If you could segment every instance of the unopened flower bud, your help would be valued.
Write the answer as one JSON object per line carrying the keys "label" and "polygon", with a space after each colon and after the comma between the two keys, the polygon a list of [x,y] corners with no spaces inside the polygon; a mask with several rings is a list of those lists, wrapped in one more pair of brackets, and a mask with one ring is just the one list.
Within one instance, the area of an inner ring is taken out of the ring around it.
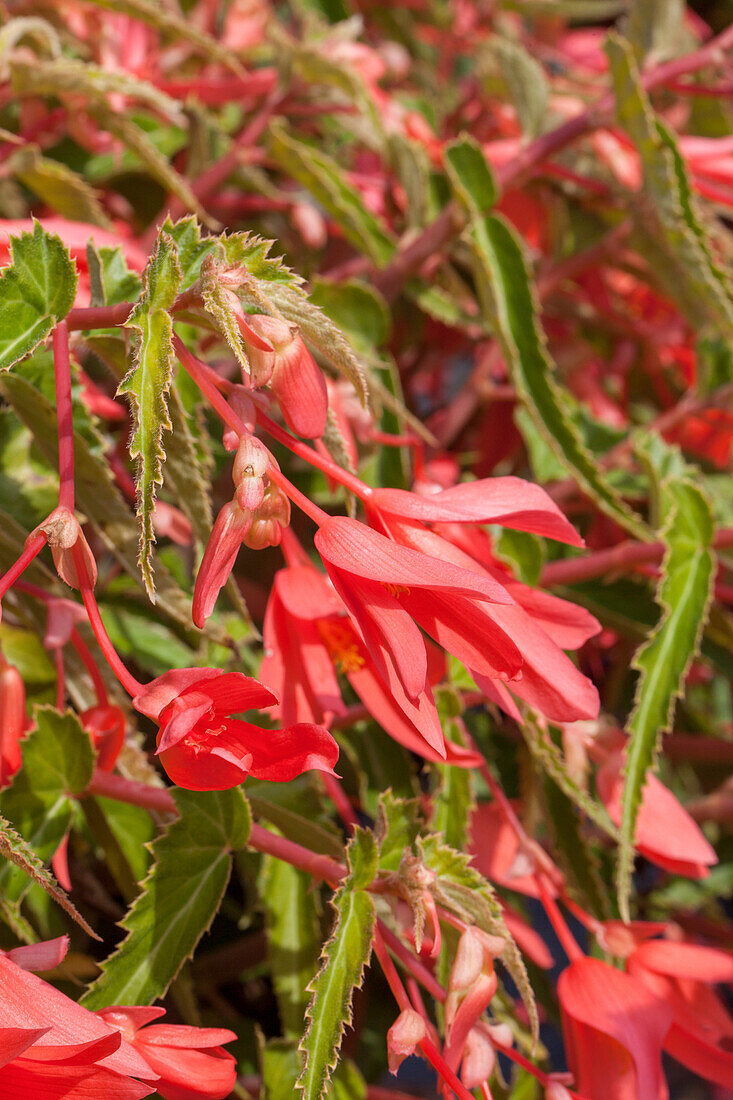
{"label": "unopened flower bud", "polygon": [[489,1079],[493,1071],[496,1059],[495,1049],[488,1035],[481,1028],[473,1028],[470,1032],[466,1041],[461,1068],[461,1080],[468,1089],[478,1088]]}
{"label": "unopened flower bud", "polygon": [[219,512],[201,562],[195,584],[192,608],[192,618],[195,625],[201,629],[213,610],[221,588],[225,583],[230,574],[240,547],[252,523],[252,516],[249,511],[243,512],[234,499],[226,504]]}
{"label": "unopened flower bud", "polygon": [[97,767],[103,771],[112,771],[125,740],[125,718],[120,708],[112,705],[96,705],[82,712],[79,716],[82,725],[90,734],[97,753]]}
{"label": "unopened flower bud", "polygon": [[69,599],[53,597],[49,599],[46,605],[46,631],[43,642],[45,649],[57,649],[69,643],[76,624],[86,620],[86,614],[83,606]]}
{"label": "unopened flower bud", "polygon": [[485,960],[485,953],[484,946],[478,934],[476,929],[469,927],[460,937],[448,984],[449,991],[459,993],[468,989],[476,980],[484,970]]}
{"label": "unopened flower bud", "polygon": [[545,1100],[572,1100],[571,1094],[565,1086],[556,1081],[549,1081],[545,1089]]}
{"label": "unopened flower bud", "polygon": [[328,398],[325,378],[310,354],[296,327],[278,319],[263,315],[252,315],[248,320],[252,328],[273,346],[274,354],[261,352],[255,348],[248,350],[253,386],[269,385],[277,400],[286,423],[293,432],[306,438],[319,438],[325,430],[328,407]]}
{"label": "unopened flower bud", "polygon": [[294,203],[291,212],[291,221],[294,228],[307,246],[313,249],[322,249],[327,242],[328,237],[326,223],[320,211],[312,203]]}
{"label": "unopened flower bud", "polygon": [[0,787],[5,786],[21,766],[22,760],[20,743],[26,724],[25,693],[23,680],[17,668],[4,662],[0,655]]}
{"label": "unopened flower bud", "polygon": [[262,505],[266,487],[266,475],[271,456],[266,446],[254,436],[244,436],[240,440],[233,468],[233,478],[236,489],[236,496],[239,506],[243,511],[248,510],[254,513]]}
{"label": "unopened flower bud", "polygon": [[389,1068],[391,1073],[395,1074],[403,1060],[414,1053],[419,1043],[427,1037],[427,1026],[423,1017],[415,1010],[408,1008],[403,1010],[388,1032],[387,1039]]}
{"label": "unopened flower bud", "polygon": [[[94,587],[97,577],[96,562],[75,516],[68,508],[59,505],[31,534],[28,541],[40,532],[44,533],[60,578],[70,587],[77,589],[88,585]],[[84,565],[83,576],[79,577],[75,556],[79,552]]]}
{"label": "unopened flower bud", "polygon": [[269,384],[275,369],[277,357],[289,349],[297,328],[282,320],[262,314],[246,315],[246,330],[240,322],[240,330],[247,345],[247,352],[250,365],[251,385],[256,388]]}
{"label": "unopened flower bud", "polygon": [[243,542],[251,549],[263,549],[269,546],[278,546],[282,539],[282,529],[290,524],[290,502],[286,495],[276,486],[271,483],[266,490],[262,504],[254,515],[249,529],[243,538]]}
{"label": "unopened flower bud", "polygon": [[491,1037],[492,1041],[501,1047],[512,1048],[514,1041],[514,1037],[511,1027],[506,1023],[498,1023],[496,1024],[489,1024],[486,1029]]}

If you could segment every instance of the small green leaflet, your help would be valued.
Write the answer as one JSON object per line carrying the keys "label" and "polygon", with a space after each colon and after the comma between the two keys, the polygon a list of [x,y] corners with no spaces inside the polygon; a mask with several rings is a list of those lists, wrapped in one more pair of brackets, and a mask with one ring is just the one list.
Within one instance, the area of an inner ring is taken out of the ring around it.
{"label": "small green leaflet", "polygon": [[309,998],[305,991],[317,970],[320,944],[317,895],[314,890],[311,876],[283,861],[267,856],[263,862],[259,885],[259,894],[266,913],[268,955],[281,1025],[286,1035],[300,1036]]}
{"label": "small green leaflet", "polygon": [[473,137],[464,133],[457,139],[448,144],[445,151],[445,166],[452,186],[458,198],[472,215],[487,213],[494,205],[498,196],[497,185],[492,171],[479,144]]}
{"label": "small green leaflet", "polygon": [[469,234],[481,304],[488,320],[495,329],[516,389],[537,427],[571,474],[601,509],[638,538],[649,539],[649,534],[643,524],[604,477],[584,444],[564,405],[563,390],[554,377],[553,367],[539,321],[537,305],[523,251],[515,233],[503,219],[493,216],[474,218]]}
{"label": "small green leaflet", "polygon": [[126,324],[138,332],[133,365],[118,389],[118,394],[131,394],[135,407],[135,429],[130,441],[130,456],[138,459],[137,510],[140,525],[139,544],[139,564],[144,583],[151,601],[155,599],[152,564],[152,546],[155,541],[152,519],[156,496],[156,486],[163,482],[162,467],[165,456],[162,446],[163,429],[170,430],[171,424],[167,407],[167,397],[171,382],[173,365],[172,323],[169,311],[177,296],[181,281],[181,271],[175,243],[166,233],[160,233],[153,253],[143,273],[143,289],[141,295]]}
{"label": "small green leaflet", "polygon": [[294,137],[280,119],[270,124],[268,146],[270,154],[282,168],[302,184],[339,224],[348,240],[356,247],[365,251],[377,265],[382,266],[388,262],[395,250],[395,242],[393,238],[364,204],[359,194],[345,182],[343,170],[337,162],[317,148]]}
{"label": "small green leaflet", "polygon": [[[0,812],[12,825],[42,861],[49,861],[71,825],[74,808],[73,795],[85,790],[91,779],[94,766],[94,753],[89,735],[81,726],[77,717],[69,711],[62,713],[47,705],[35,710],[36,727],[22,743],[23,766],[14,778],[13,784],[0,794]],[[0,889],[7,901],[16,901],[23,895],[28,885],[26,877],[16,868],[7,865],[0,868]]]}
{"label": "small green leaflet", "polygon": [[250,827],[249,809],[240,787],[227,791],[202,793],[176,789],[173,794],[180,815],[151,846],[154,862],[137,898],[121,924],[128,934],[124,941],[102,965],[102,972],[81,1000],[86,1007],[94,1010],[113,1004],[147,1004],[163,996],[185,961],[191,957],[202,935],[208,930],[221,902],[231,871],[231,852],[245,847]]}
{"label": "small green leaflet", "polygon": [[335,1067],[345,1026],[351,1023],[353,990],[361,986],[364,969],[370,958],[375,918],[374,902],[367,889],[376,874],[378,857],[378,848],[373,832],[357,829],[349,845],[348,854],[350,873],[332,900],[337,915],[332,937],[323,947],[321,968],[308,988],[313,995],[307,1014],[307,1027],[299,1048],[304,1058],[303,1070],[297,1084],[302,1089],[304,1100],[319,1100],[325,1093]]}
{"label": "small green leaflet", "polygon": [[59,236],[47,233],[38,221],[34,221],[33,232],[25,232],[19,237],[10,237],[11,264],[0,273],[0,371],[6,370],[36,347],[51,331],[57,321],[62,320],[73,306],[77,283],[76,268]]}
{"label": "small green leaflet", "polygon": [[715,563],[712,547],[714,528],[710,507],[703,493],[689,481],[679,480],[666,485],[667,522],[663,534],[666,550],[656,596],[661,612],[659,623],[635,655],[634,665],[639,671],[633,710],[627,725],[630,736],[627,752],[617,879],[619,907],[623,920],[628,920],[635,828],[647,773],[654,765],[661,736],[670,729],[676,701],[683,693],[686,674],[698,651],[711,600]]}

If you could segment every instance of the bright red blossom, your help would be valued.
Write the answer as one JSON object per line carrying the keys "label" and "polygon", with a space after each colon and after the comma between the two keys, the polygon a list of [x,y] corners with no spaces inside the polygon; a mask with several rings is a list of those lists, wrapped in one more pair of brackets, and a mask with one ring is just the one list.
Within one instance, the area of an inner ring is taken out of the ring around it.
{"label": "bright red blossom", "polygon": [[232,716],[249,710],[270,707],[278,702],[277,697],[259,682],[240,673],[226,673],[214,668],[185,668],[167,673],[152,681],[132,700],[136,709],[160,722],[157,744],[161,763],[174,783],[190,790],[222,790],[238,785],[250,774],[259,779],[285,783],[310,768],[331,772],[338,758],[338,747],[329,733],[320,726],[304,723],[270,731]]}

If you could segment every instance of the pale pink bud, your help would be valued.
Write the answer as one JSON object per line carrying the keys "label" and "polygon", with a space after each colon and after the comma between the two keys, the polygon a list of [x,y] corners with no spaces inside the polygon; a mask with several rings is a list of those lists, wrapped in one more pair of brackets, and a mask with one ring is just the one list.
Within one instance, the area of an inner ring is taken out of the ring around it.
{"label": "pale pink bud", "polygon": [[490,1077],[493,1071],[496,1059],[495,1049],[488,1035],[481,1028],[473,1028],[470,1032],[466,1041],[461,1068],[461,1078],[465,1086],[469,1089],[477,1088]]}
{"label": "pale pink bud", "polygon": [[485,954],[484,945],[476,929],[470,927],[461,935],[449,979],[448,988],[450,992],[460,992],[468,989],[478,978],[484,969],[485,961]]}
{"label": "pale pink bud", "polygon": [[282,539],[282,530],[290,524],[290,502],[286,495],[276,486],[271,483],[266,490],[262,504],[253,517],[251,525],[243,540],[250,549],[263,549],[269,546],[278,546]]}
{"label": "pale pink bud", "polygon": [[46,606],[46,631],[43,643],[46,649],[55,649],[65,645],[70,641],[73,629],[77,623],[86,620],[86,614],[84,608],[70,599],[60,598],[50,598]]}
{"label": "pale pink bud", "polygon": [[26,724],[25,693],[23,680],[17,668],[4,662],[0,655],[0,787],[5,786],[21,766],[22,760],[20,743]]}
{"label": "pale pink bud", "polygon": [[328,236],[326,222],[318,209],[310,203],[294,203],[291,212],[291,221],[294,228],[307,246],[313,249],[322,249],[326,245]]}
{"label": "pale pink bud", "polygon": [[414,1053],[420,1042],[427,1038],[427,1026],[423,1017],[415,1010],[408,1008],[403,1010],[388,1032],[387,1036],[388,1054],[388,1061],[390,1072],[395,1074],[403,1060]]}
{"label": "pale pink bud", "polygon": [[[227,399],[229,406],[242,423],[243,427],[251,434],[255,432],[256,416],[255,404],[249,391],[243,386],[236,386]],[[231,451],[236,450],[239,445],[240,435],[228,426],[223,433],[223,442],[226,450]]]}
{"label": "pale pink bud", "polygon": [[248,510],[254,513],[263,502],[266,485],[266,475],[271,456],[266,446],[254,436],[244,436],[240,440],[233,468],[233,478],[236,489],[237,502],[242,510]]}
{"label": "pale pink bud", "polygon": [[70,587],[77,589],[82,587],[74,558],[75,549],[81,553],[84,563],[86,576],[81,579],[93,589],[97,578],[96,562],[83,534],[80,524],[72,512],[67,507],[59,506],[31,533],[27,542],[33,539],[37,533],[42,532],[46,537],[59,577]]}
{"label": "pale pink bud", "polygon": [[494,971],[489,974],[483,973],[478,977],[460,1002],[456,1008],[456,994],[451,994],[446,1000],[446,1019],[448,1043],[445,1049],[446,1062],[453,1070],[457,1069],[469,1033],[490,1003],[497,990],[498,981]]}
{"label": "pale pink bud", "polygon": [[187,518],[178,508],[163,501],[157,499],[152,518],[155,531],[158,536],[169,538],[178,545],[187,546],[191,544],[193,532],[190,522]]}
{"label": "pale pink bud", "polygon": [[297,328],[282,320],[262,314],[246,315],[246,328],[239,322],[240,331],[247,345],[247,352],[250,365],[251,385],[258,388],[269,383],[275,368],[277,356],[289,348]]}
{"label": "pale pink bud", "polygon": [[549,1081],[545,1090],[545,1100],[572,1100],[571,1094],[565,1086],[556,1081]]}
{"label": "pale pink bud", "polygon": [[253,384],[258,386],[268,383],[277,400],[286,423],[293,432],[306,438],[320,438],[325,429],[328,410],[328,398],[325,378],[310,354],[296,327],[274,318],[263,315],[254,315],[248,319],[255,331],[268,340],[276,350],[271,363],[268,355],[255,350],[249,355]]}
{"label": "pale pink bud", "polygon": [[512,1048],[514,1041],[514,1037],[511,1027],[506,1023],[487,1024],[487,1030],[493,1042],[501,1047]]}
{"label": "pale pink bud", "polygon": [[201,628],[213,611],[219,593],[231,573],[237,554],[246,534],[251,526],[252,518],[250,512],[243,512],[235,499],[225,505],[220,511],[213,528],[196,579],[192,608],[192,618],[195,625]]}

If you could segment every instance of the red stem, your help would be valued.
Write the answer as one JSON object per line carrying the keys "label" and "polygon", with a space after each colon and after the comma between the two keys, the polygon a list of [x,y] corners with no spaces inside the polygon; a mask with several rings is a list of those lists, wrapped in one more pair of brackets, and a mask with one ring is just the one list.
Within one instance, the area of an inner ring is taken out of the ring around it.
{"label": "red stem", "polygon": [[538,889],[540,899],[555,932],[570,962],[583,958],[583,953],[577,942],[571,933],[566,922],[548,888],[545,876],[541,873],[534,876]]}
{"label": "red stem", "polygon": [[13,585],[44,547],[46,540],[45,534],[39,532],[36,536],[26,542],[23,552],[16,561],[0,579],[0,600]]}
{"label": "red stem", "polygon": [[71,634],[71,642],[91,679],[93,684],[98,704],[102,706],[107,706],[109,702],[106,686],[96,663],[90,651],[78,630],[74,627]]}
{"label": "red stem", "polygon": [[83,554],[77,542],[72,548],[72,554],[81,585],[81,594],[88,617],[98,643],[110,667],[127,693],[132,697],[138,695],[145,686],[129,672],[114,648],[103,623],[90,581]]}
{"label": "red stem", "polygon": [[71,392],[71,374],[69,344],[69,332],[67,323],[63,321],[57,324],[53,331],[52,344],[54,365],[59,465],[59,506],[67,508],[73,512],[75,503],[74,480],[74,455],[73,418]]}
{"label": "red stem", "polygon": [[65,320],[68,331],[88,330],[115,327],[124,324],[128,319],[133,308],[132,303],[122,302],[115,306],[103,307],[83,307],[72,309]]}

